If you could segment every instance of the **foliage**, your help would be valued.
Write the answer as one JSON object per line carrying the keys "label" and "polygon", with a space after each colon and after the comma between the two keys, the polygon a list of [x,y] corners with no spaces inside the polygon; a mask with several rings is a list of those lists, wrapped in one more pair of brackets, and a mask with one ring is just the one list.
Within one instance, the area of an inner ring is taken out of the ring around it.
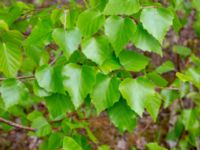
{"label": "foliage", "polygon": [[[200,59],[196,51],[183,45],[174,45],[172,54],[187,62],[184,68],[176,68],[176,64],[168,59],[159,66],[152,63],[152,56],[162,58],[165,53],[163,49],[163,42],[165,45],[165,38],[169,30],[173,30],[178,34],[181,27],[185,25],[184,19],[188,17],[188,10],[196,9],[196,19],[193,27],[197,34],[200,35],[200,19],[199,0],[195,0],[188,2],[181,0],[171,0],[167,6],[148,0],[86,0],[83,5],[71,0],[67,6],[57,4],[43,9],[34,5],[14,1],[8,5],[2,3],[0,13],[0,91],[1,95],[0,102],[0,116],[8,119],[19,116],[21,124],[33,127],[36,131],[30,131],[29,135],[40,137],[43,141],[38,148],[42,150],[50,149],[79,150],[92,150],[91,142],[98,145],[98,140],[93,134],[89,126],[89,117],[100,116],[102,112],[106,112],[110,120],[119,130],[122,135],[124,131],[133,132],[138,121],[147,112],[155,122],[159,122],[159,112],[163,109],[167,109],[178,99],[179,109],[175,110],[177,115],[176,119],[166,138],[168,142],[175,141],[178,145],[172,148],[184,150],[198,147],[200,134],[200,98],[199,94],[200,86]],[[166,148],[159,146],[159,141],[153,141],[145,146],[151,150],[165,150]],[[193,107],[187,108],[183,107],[181,101],[186,98],[191,99],[194,103]],[[164,74],[176,71],[176,78],[171,82],[164,78]],[[179,18],[177,11],[184,11],[185,18]],[[109,149],[108,145],[100,145],[98,150]],[[80,134],[79,129],[84,129],[85,135]],[[6,131],[6,127],[2,123],[1,127]],[[39,109],[39,105],[43,106],[43,110]]]}

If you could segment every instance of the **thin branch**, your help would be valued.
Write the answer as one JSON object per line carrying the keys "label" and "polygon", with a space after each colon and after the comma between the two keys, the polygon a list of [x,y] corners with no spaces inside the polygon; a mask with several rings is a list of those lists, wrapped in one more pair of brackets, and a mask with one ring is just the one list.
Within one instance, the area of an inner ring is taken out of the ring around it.
{"label": "thin branch", "polygon": [[18,124],[14,122],[7,120],[1,117],[0,118],[0,122],[2,122],[9,125],[14,127],[17,128],[26,130],[31,131],[36,131],[36,129],[30,127],[24,126],[20,124]]}
{"label": "thin branch", "polygon": [[175,90],[181,90],[179,88],[173,87],[155,87],[158,89],[162,89]]}
{"label": "thin branch", "polygon": [[[35,79],[34,75],[29,75],[31,76],[19,76],[15,78],[23,80],[30,79],[28,80]],[[0,81],[3,81],[9,78],[6,78],[2,77],[1,79],[0,77]]]}

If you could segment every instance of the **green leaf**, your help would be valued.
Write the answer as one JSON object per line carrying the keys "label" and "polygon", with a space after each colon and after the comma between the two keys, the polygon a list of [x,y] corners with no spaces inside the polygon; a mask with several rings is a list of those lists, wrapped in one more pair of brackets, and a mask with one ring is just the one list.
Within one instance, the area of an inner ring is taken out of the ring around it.
{"label": "green leaf", "polygon": [[86,136],[79,134],[80,135],[76,134],[77,135],[73,136],[73,139],[76,140],[77,143],[81,146],[83,150],[92,150],[92,146],[91,145],[87,139]]}
{"label": "green leaf", "polygon": [[193,23],[193,27],[198,37],[200,37],[200,10],[195,16],[195,22]]}
{"label": "green leaf", "polygon": [[167,150],[167,149],[160,146],[156,143],[149,143],[146,145],[149,150]]}
{"label": "green leaf", "polygon": [[136,26],[138,27],[137,28],[136,32],[133,37],[132,40],[135,46],[140,49],[144,51],[154,52],[160,55],[162,55],[162,50],[159,42],[150,34],[143,28],[141,24],[140,24]]}
{"label": "green leaf", "polygon": [[12,77],[16,76],[16,74],[21,64],[21,53],[20,49],[11,44],[1,43],[0,41],[0,71],[4,73],[7,77]]}
{"label": "green leaf", "polygon": [[175,45],[174,47],[173,45],[173,52],[179,54],[181,56],[186,57],[190,55],[191,54],[191,50],[188,48],[184,46],[179,45]]}
{"label": "green leaf", "polygon": [[22,63],[21,68],[21,72],[24,73],[30,72],[30,73],[35,70],[35,69],[37,66],[35,62],[29,57],[26,57],[26,59],[25,57],[23,61],[27,63]]}
{"label": "green leaf", "polygon": [[33,45],[25,45],[24,49],[25,48],[26,55],[30,58],[38,65],[40,65],[48,62],[48,57],[46,57],[48,53],[45,50],[43,46]]}
{"label": "green leaf", "polygon": [[95,85],[93,90],[91,94],[91,100],[97,110],[98,115],[99,113],[107,108],[111,107],[113,104],[119,100],[120,96],[118,89],[120,81],[116,78],[111,78],[107,76],[102,74],[98,74],[97,76]]}
{"label": "green leaf", "polygon": [[128,130],[129,132],[134,131],[132,130],[136,127],[137,121],[137,116],[130,108],[126,103],[126,102],[121,100],[121,101],[118,102],[114,104],[115,105],[111,107],[108,111],[109,117],[111,121],[112,121],[114,125],[120,129],[120,131],[124,132],[124,131]]}
{"label": "green leaf", "polygon": [[190,68],[184,73],[186,74],[184,74],[177,72],[176,75],[178,78],[184,82],[190,82],[196,86],[196,87],[200,88],[200,68]]}
{"label": "green leaf", "polygon": [[45,98],[46,100],[46,104],[49,111],[51,115],[51,116],[54,120],[58,120],[63,118],[64,116],[65,118],[66,113],[69,112],[73,111],[74,109],[74,107],[68,95],[56,94],[54,94],[50,96]]}
{"label": "green leaf", "polygon": [[195,131],[196,129],[198,130],[200,125],[199,121],[197,119],[198,115],[195,109],[186,109],[188,110],[183,110],[181,116],[181,120],[183,124],[184,125],[186,130],[191,131]]}
{"label": "green leaf", "polygon": [[123,81],[122,81],[119,87],[119,89],[122,95],[126,100],[128,104],[131,108],[134,111],[140,116],[142,116],[143,111],[144,113],[145,104],[148,99],[152,99],[155,95],[156,94],[154,90],[154,85],[147,79],[143,77],[139,77],[136,79],[127,78]]}
{"label": "green leaf", "polygon": [[63,140],[63,149],[66,150],[82,150],[81,146],[76,142],[73,138],[65,136]]}
{"label": "green leaf", "polygon": [[63,25],[64,24],[67,22],[64,22],[66,18],[60,16],[63,15],[61,16],[66,16],[65,12],[65,10],[63,14],[63,10],[56,8],[54,8],[51,13],[50,16],[51,21],[54,27],[55,26],[60,25],[60,21]]}
{"label": "green leaf", "polygon": [[198,106],[200,106],[200,93],[198,92],[191,92],[187,94],[186,98],[190,99]]}
{"label": "green leaf", "polygon": [[21,65],[22,56],[21,49],[21,43],[23,39],[23,36],[17,31],[13,31],[13,30],[11,31],[3,32],[1,36],[0,47],[0,71],[4,73],[4,75],[8,77],[12,77],[16,76],[16,74],[19,69]]}
{"label": "green leaf", "polygon": [[172,62],[168,60],[168,61],[165,62],[156,69],[156,73],[157,72],[160,74],[167,73],[165,72],[173,71],[175,68],[173,62]]}
{"label": "green leaf", "polygon": [[38,110],[35,110],[33,111],[27,115],[27,118],[29,121],[33,121],[35,118],[42,117],[42,113]]}
{"label": "green leaf", "polygon": [[139,0],[109,0],[109,1],[106,6],[104,10],[104,14],[109,15],[131,15],[138,12],[140,9],[140,5]]}
{"label": "green leaf", "polygon": [[131,19],[127,18],[122,18],[118,16],[112,16],[108,18],[107,19],[105,23],[105,33],[112,45],[115,50],[115,54],[116,52],[117,56],[120,52],[131,39],[131,36],[132,38],[134,34],[136,29],[136,24]]}
{"label": "green leaf", "polygon": [[3,81],[1,85],[1,90],[0,88],[1,95],[5,104],[5,108],[7,109],[10,108],[10,107],[20,103],[20,101],[23,102],[21,101],[26,101],[28,97],[28,91],[24,85],[25,84],[23,84],[19,81],[15,79],[8,79],[4,81]]}
{"label": "green leaf", "polygon": [[92,132],[90,128],[86,126],[86,127],[83,128],[87,131],[86,132],[88,137],[93,143],[97,144],[98,142],[97,138],[95,136]]}
{"label": "green leaf", "polygon": [[112,50],[111,49],[108,41],[105,37],[101,36],[101,37],[94,38],[94,37],[90,39],[84,41],[82,45],[82,50],[86,57],[90,59],[96,63],[100,65],[102,65],[102,64],[107,58],[111,56],[112,52]]}
{"label": "green leaf", "polygon": [[165,80],[162,76],[157,73],[157,72],[154,71],[149,73],[148,72],[147,76],[154,84],[155,82],[155,86],[156,85],[163,87],[167,86],[168,83],[167,80]]}
{"label": "green leaf", "polygon": [[46,150],[48,146],[48,141],[47,140],[43,140],[39,145],[38,149],[39,147],[39,150]]}
{"label": "green leaf", "polygon": [[172,104],[175,99],[179,98],[179,94],[177,90],[175,90],[163,89],[161,92],[161,94],[164,99],[164,108],[166,108],[171,104]]}
{"label": "green leaf", "polygon": [[34,45],[39,45],[39,46],[48,44],[50,42],[52,31],[52,25],[50,19],[47,17],[46,19],[42,19],[38,21],[37,25],[35,26],[34,27],[31,33],[25,41],[25,43],[23,43],[27,46]]}
{"label": "green leaf", "polygon": [[181,119],[180,121],[180,116],[179,118],[176,122],[173,128],[168,132],[167,136],[167,140],[173,140],[174,141],[178,139],[178,137],[179,139],[184,130],[184,124],[183,126]]}
{"label": "green leaf", "polygon": [[110,150],[110,147],[107,145],[102,145],[98,147],[98,150]]}
{"label": "green leaf", "polygon": [[[9,6],[11,7],[7,7],[4,9],[5,8],[1,6],[1,7],[4,11],[0,13],[0,18],[6,21],[8,25],[12,25],[15,21],[18,22],[16,21],[22,14],[23,10],[28,9],[29,9],[28,5],[23,4],[25,3],[19,2],[15,2],[14,5]],[[4,2],[5,4],[5,1]]]}
{"label": "green leaf", "polygon": [[95,33],[103,26],[105,19],[105,17],[98,11],[96,11],[92,9],[87,9],[89,10],[86,10],[80,14],[78,18],[77,25],[83,35],[88,37],[89,36],[93,35]]}
{"label": "green leaf", "polygon": [[89,2],[92,8],[98,9],[98,10],[102,11],[105,7],[108,1],[109,0],[89,0]]}
{"label": "green leaf", "polygon": [[100,66],[101,70],[105,73],[106,73],[106,74],[115,70],[117,70],[121,68],[121,66],[119,61],[113,54],[111,57],[104,61],[105,62],[101,65],[103,66]]}
{"label": "green leaf", "polygon": [[36,96],[41,97],[50,96],[51,94],[51,93],[47,91],[43,88],[42,88],[39,86],[37,81],[36,80],[33,84],[33,92]]}
{"label": "green leaf", "polygon": [[192,6],[198,11],[200,11],[199,4],[200,4],[200,0],[192,0]]}
{"label": "green leaf", "polygon": [[150,96],[145,102],[145,106],[147,110],[148,113],[150,114],[154,121],[156,121],[157,115],[158,115],[161,104],[161,100],[158,95],[154,96]]}
{"label": "green leaf", "polygon": [[47,150],[57,150],[61,147],[62,143],[62,139],[63,135],[61,133],[57,132],[53,133],[49,136],[48,142],[48,146]]}
{"label": "green leaf", "polygon": [[77,28],[73,29],[67,31],[61,28],[57,28],[56,30],[55,28],[52,34],[52,36],[54,40],[56,43],[64,53],[67,59],[68,58],[69,58],[72,53],[76,50],[77,50],[79,45],[81,41],[81,36],[80,32]]}
{"label": "green leaf", "polygon": [[191,77],[186,75],[179,72],[177,72],[176,75],[178,78],[184,82],[191,81],[192,83],[192,78]]}
{"label": "green leaf", "polygon": [[190,68],[186,71],[186,75],[191,79],[193,79],[189,81],[191,82],[196,86],[199,88],[200,88],[200,68]]}
{"label": "green leaf", "polygon": [[37,69],[37,70],[35,74],[36,79],[40,87],[44,88],[45,90],[49,92],[53,92],[64,93],[64,88],[63,86],[61,73],[62,71],[62,66],[58,66],[54,67],[54,68],[48,65],[44,65]]}
{"label": "green leaf", "polygon": [[70,29],[76,26],[76,22],[80,12],[79,11],[78,9],[74,9],[68,10],[69,9],[63,11],[65,12],[59,17],[61,18],[59,18],[62,23],[64,27],[64,28],[69,29]]}
{"label": "green leaf", "polygon": [[174,15],[173,24],[173,28],[176,33],[179,34],[179,32],[183,26],[183,25],[180,19],[179,18],[179,17],[176,12],[175,10],[172,10]]}
{"label": "green leaf", "polygon": [[0,19],[0,30],[3,30],[8,31],[9,30],[9,26],[8,25],[5,21]]}
{"label": "green leaf", "polygon": [[40,117],[35,118],[32,123],[31,127],[37,129],[36,134],[35,132],[36,136],[41,137],[43,137],[51,133],[51,127],[50,125],[44,117],[40,116]]}
{"label": "green leaf", "polygon": [[140,18],[141,23],[142,22],[144,29],[145,29],[151,34],[162,44],[163,41],[166,34],[173,22],[173,13],[169,10],[165,8],[144,8],[142,11]]}
{"label": "green leaf", "polygon": [[92,67],[86,66],[82,66],[82,67],[76,64],[72,64],[72,63],[64,66],[62,73],[64,79],[63,82],[65,90],[68,92],[71,98],[71,100],[74,105],[76,109],[82,104],[86,96],[90,93],[95,82],[95,76],[96,72],[95,71]]}
{"label": "green leaf", "polygon": [[150,60],[149,58],[141,54],[134,51],[131,51],[126,50],[122,51],[119,55],[120,62],[126,70],[131,71],[138,72],[144,69],[145,69],[145,68],[148,64]]}

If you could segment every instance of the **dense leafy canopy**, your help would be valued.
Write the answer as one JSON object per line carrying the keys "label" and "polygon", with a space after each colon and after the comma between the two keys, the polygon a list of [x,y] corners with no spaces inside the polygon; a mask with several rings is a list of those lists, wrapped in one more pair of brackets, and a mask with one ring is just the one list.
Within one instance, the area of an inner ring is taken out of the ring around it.
{"label": "dense leafy canopy", "polygon": [[[198,147],[200,132],[200,93],[200,60],[197,50],[190,49],[186,45],[182,45],[177,42],[170,50],[170,54],[177,58],[176,63],[162,56],[166,54],[164,47],[168,44],[165,40],[167,33],[175,31],[178,37],[180,29],[186,24],[187,20],[179,17],[177,12],[182,11],[187,14],[189,10],[196,9],[196,19],[193,27],[199,37],[200,33],[200,0],[194,0],[186,3],[182,0],[173,0],[164,5],[147,0],[85,0],[84,5],[71,0],[67,6],[57,5],[44,8],[21,2],[13,2],[9,5],[0,4],[1,8],[0,14],[0,116],[9,119],[19,117],[22,124],[32,127],[29,135],[41,137],[42,141],[39,147],[40,150],[54,150],[58,149],[71,150],[88,150],[92,149],[91,143],[98,144],[98,140],[90,129],[89,124],[90,116],[94,117],[107,115],[110,120],[119,130],[122,135],[124,131],[133,132],[137,125],[138,120],[144,116],[150,115],[154,122],[159,122],[159,112],[165,109],[175,109],[175,118],[166,138],[170,143],[177,142],[177,145],[170,148],[184,150]],[[150,150],[165,150],[165,148],[154,141],[145,146]],[[187,108],[183,104],[185,99],[191,99],[191,107]],[[105,144],[97,149],[102,150],[110,149]],[[162,64],[154,63],[155,58],[162,59]],[[177,103],[181,105],[179,109],[171,106]],[[177,65],[178,61],[185,62],[185,66]],[[172,80],[167,78],[167,74],[174,75]],[[80,129],[84,129],[85,136],[81,134]],[[0,126],[5,130],[4,125]]]}

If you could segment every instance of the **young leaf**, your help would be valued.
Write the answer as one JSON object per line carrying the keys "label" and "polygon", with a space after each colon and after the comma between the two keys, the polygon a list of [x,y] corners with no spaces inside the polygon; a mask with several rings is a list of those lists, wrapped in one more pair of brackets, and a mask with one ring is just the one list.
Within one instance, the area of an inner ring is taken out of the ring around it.
{"label": "young leaf", "polygon": [[162,97],[163,95],[164,101],[164,108],[166,108],[171,104],[172,104],[175,99],[179,98],[179,94],[177,90],[175,90],[163,89],[161,92]]}
{"label": "young leaf", "polygon": [[167,150],[167,149],[160,146],[156,143],[149,143],[146,145],[149,150]]}
{"label": "young leaf", "polygon": [[167,140],[173,140],[174,141],[178,139],[179,137],[180,139],[180,137],[184,131],[184,125],[183,125],[181,120],[180,117],[179,117],[174,126],[168,133],[167,136]]}
{"label": "young leaf", "polygon": [[162,55],[162,52],[160,44],[157,40],[142,27],[143,26],[139,24],[138,26],[137,24],[137,28],[136,32],[133,37],[132,40],[135,46],[140,49],[144,51],[154,52],[160,55]]}
{"label": "young leaf", "polygon": [[38,46],[44,45],[50,42],[52,31],[52,25],[50,19],[47,17],[48,18],[39,20],[37,24],[33,29],[31,33],[25,41],[25,43],[23,43],[27,46],[34,45],[40,45]]}
{"label": "young leaf", "polygon": [[81,41],[81,36],[80,31],[76,28],[72,29],[67,31],[61,28],[57,28],[56,30],[55,28],[52,34],[53,38],[56,43],[60,47],[61,51],[62,49],[64,53],[67,59],[68,58],[69,58],[72,53],[76,50],[77,50],[79,45]]}
{"label": "young leaf", "polygon": [[133,38],[136,29],[136,25],[131,19],[127,18],[122,18],[118,16],[112,16],[108,18],[107,19],[104,26],[105,28],[105,33],[112,45],[115,50],[115,53],[118,55],[125,46],[131,39],[132,36]]}
{"label": "young leaf", "polygon": [[160,100],[159,96],[155,95],[156,96],[149,96],[149,97],[145,102],[145,107],[148,113],[150,114],[154,121],[156,121],[157,115],[158,115],[161,104],[161,98]]}
{"label": "young leaf", "polygon": [[33,84],[33,92],[36,96],[41,97],[50,96],[51,94],[51,93],[47,91],[43,88],[40,87],[37,81],[36,80]]}
{"label": "young leaf", "polygon": [[92,8],[98,9],[98,10],[102,11],[105,7],[108,1],[109,0],[89,0],[89,2]]}
{"label": "young leaf", "polygon": [[61,133],[57,132],[56,132],[54,133],[53,133],[49,136],[48,141],[48,149],[46,146],[47,150],[57,150],[61,147],[62,143],[62,141],[63,135]]}
{"label": "young leaf", "polygon": [[12,31],[3,32],[1,33],[0,50],[0,71],[4,73],[4,75],[8,77],[12,77],[16,76],[16,74],[19,69],[21,65],[22,56],[21,49],[21,45],[23,38],[23,37],[20,32],[11,30]]}
{"label": "young leaf", "polygon": [[0,42],[0,71],[4,73],[6,77],[12,77],[16,76],[16,74],[21,64],[21,50],[17,47],[13,46],[15,45],[9,44],[8,44]]}
{"label": "young leaf", "polygon": [[63,149],[66,150],[83,150],[81,147],[73,138],[65,136],[63,140]]}
{"label": "young leaf", "polygon": [[115,70],[117,70],[121,68],[121,66],[119,61],[113,54],[112,56],[105,60],[103,64],[102,65],[101,67],[100,65],[101,70],[105,73],[106,73],[106,74]]}
{"label": "young leaf", "polygon": [[124,51],[126,50],[122,51],[119,55],[120,62],[124,67],[126,70],[131,71],[138,72],[144,69],[145,69],[145,68],[148,64],[150,59],[147,57],[139,53],[132,51],[126,51],[128,50]]}
{"label": "young leaf", "polygon": [[183,124],[184,125],[186,130],[190,131],[194,131],[199,129],[200,124],[198,120],[196,119],[198,116],[198,115],[195,109],[186,109],[188,110],[183,110],[181,116],[181,120]]}
{"label": "young leaf", "polygon": [[9,26],[8,25],[4,20],[0,20],[0,31],[3,30],[8,31],[9,30]]}
{"label": "young leaf", "polygon": [[94,37],[92,38],[87,40],[83,42],[82,47],[83,50],[82,50],[86,57],[90,59],[99,65],[103,65],[102,64],[107,58],[111,56],[112,52],[111,48],[108,41],[105,37],[100,37],[94,38]]}
{"label": "young leaf", "polygon": [[186,72],[185,74],[184,74],[177,72],[176,75],[178,78],[184,82],[190,82],[196,86],[196,87],[200,88],[200,68],[189,68]]}
{"label": "young leaf", "polygon": [[48,109],[50,113],[52,118],[55,120],[61,119],[61,118],[65,117],[66,113],[69,112],[73,111],[74,109],[74,107],[68,95],[56,94],[54,94],[48,97],[46,97],[46,104]]}
{"label": "young leaf", "polygon": [[166,78],[164,78],[156,72],[154,70],[153,72],[149,72],[147,75],[148,80],[149,79],[156,85],[163,87],[167,86],[168,82],[168,81],[164,79]]}
{"label": "young leaf", "polygon": [[173,45],[173,52],[179,54],[181,56],[186,57],[190,55],[191,53],[191,52],[190,48],[179,45],[175,45],[174,47]]}
{"label": "young leaf", "polygon": [[110,150],[110,147],[107,145],[102,145],[98,147],[98,150]]}
{"label": "young leaf", "polygon": [[15,79],[8,79],[4,81],[3,80],[0,90],[3,100],[5,104],[5,108],[7,109],[10,108],[10,107],[20,103],[20,101],[26,101],[28,97],[28,91],[24,85],[25,84],[23,84],[19,81]]}
{"label": "young leaf", "polygon": [[157,71],[160,75],[161,74],[174,70],[174,65],[171,61],[167,61],[165,62],[156,69],[156,73]]}
{"label": "young leaf", "polygon": [[73,63],[65,65],[62,71],[64,88],[69,94],[71,98],[71,100],[74,105],[76,109],[82,104],[86,96],[90,93],[93,86],[95,82],[95,71],[92,67],[86,66],[82,66],[82,67],[76,64],[71,64]]}
{"label": "young leaf", "polygon": [[64,93],[64,89],[62,81],[61,70],[62,72],[62,66],[58,66],[54,67],[54,68],[48,65],[44,65],[40,67],[39,67],[36,72],[35,75],[37,81],[40,87],[44,88],[45,90],[49,92],[53,92]]}
{"label": "young leaf", "polygon": [[47,121],[43,116],[39,116],[41,117],[34,118],[34,120],[32,122],[31,128],[32,127],[36,129],[37,129],[36,134],[35,132],[36,136],[41,137],[43,137],[51,133],[51,127],[49,123]]}
{"label": "young leaf", "polygon": [[136,127],[137,120],[137,116],[130,108],[126,103],[125,101],[121,100],[120,101],[114,104],[108,111],[109,117],[110,119],[116,127],[117,127],[123,132],[127,130],[130,132]]}
{"label": "young leaf", "polygon": [[93,90],[91,94],[91,98],[92,102],[95,106],[97,110],[98,115],[99,113],[107,108],[111,107],[113,104],[119,100],[120,96],[118,89],[118,88],[120,81],[116,78],[111,78],[107,76],[102,74],[98,74],[96,79],[96,83]]}
{"label": "young leaf", "polygon": [[192,0],[192,6],[199,12],[200,11],[199,4],[200,4],[200,0]]}
{"label": "young leaf", "polygon": [[85,11],[80,14],[78,18],[77,25],[81,32],[84,36],[88,37],[92,35],[98,31],[103,25],[105,18],[99,11],[91,10],[93,9],[89,9]]}
{"label": "young leaf", "polygon": [[154,85],[147,79],[143,77],[137,77],[139,78],[135,79],[128,78],[121,82],[119,89],[122,95],[126,100],[131,109],[136,112],[141,117],[144,110],[146,101],[149,99],[151,99],[155,96]]}
{"label": "young leaf", "polygon": [[104,14],[109,15],[131,15],[138,12],[140,9],[140,5],[139,0],[109,0],[104,10]]}
{"label": "young leaf", "polygon": [[166,34],[173,22],[173,13],[169,10],[165,8],[144,8],[142,11],[140,18],[141,23],[142,22],[144,29],[145,29],[151,34],[162,44],[164,38]]}

